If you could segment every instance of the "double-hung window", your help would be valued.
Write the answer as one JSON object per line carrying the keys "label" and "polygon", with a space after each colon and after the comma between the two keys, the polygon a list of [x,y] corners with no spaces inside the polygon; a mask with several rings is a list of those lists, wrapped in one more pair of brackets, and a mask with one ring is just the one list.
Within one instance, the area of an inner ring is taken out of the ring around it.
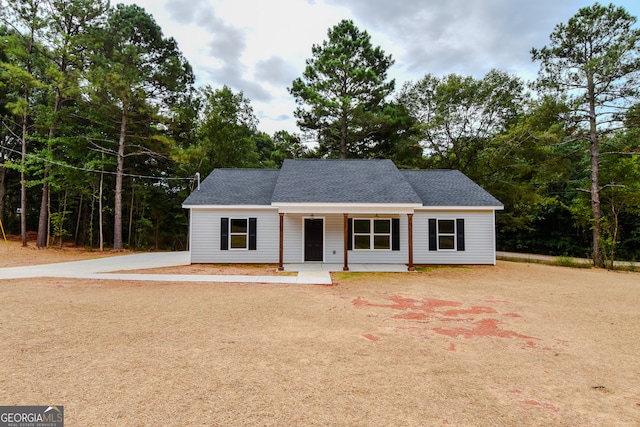
{"label": "double-hung window", "polygon": [[248,239],[248,219],[230,219],[230,249],[247,249]]}
{"label": "double-hung window", "polygon": [[353,248],[356,250],[391,250],[391,219],[353,219]]}
{"label": "double-hung window", "polygon": [[455,248],[456,233],[455,228],[455,220],[445,220],[439,219],[437,223],[438,231],[438,250],[454,250]]}
{"label": "double-hung window", "polygon": [[465,226],[464,219],[460,218],[456,219],[437,219],[433,218],[428,220],[429,234],[429,251],[465,251]]}
{"label": "double-hung window", "polygon": [[228,218],[222,217],[220,223],[220,250],[257,250],[257,218]]}

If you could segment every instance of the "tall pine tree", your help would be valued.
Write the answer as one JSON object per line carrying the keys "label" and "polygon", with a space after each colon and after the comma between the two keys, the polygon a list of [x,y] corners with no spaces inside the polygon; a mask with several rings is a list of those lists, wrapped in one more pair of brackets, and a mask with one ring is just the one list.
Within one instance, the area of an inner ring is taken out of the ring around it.
{"label": "tall pine tree", "polygon": [[386,55],[381,48],[372,46],[370,35],[365,31],[360,31],[351,20],[344,20],[328,31],[328,40],[312,47],[313,57],[307,60],[307,65],[302,77],[295,79],[289,90],[300,106],[295,112],[299,126],[303,129],[317,132],[321,150],[332,156],[338,154],[340,158],[347,158],[348,154],[355,155],[362,149],[358,146],[366,143],[372,130],[373,118],[380,113],[385,97],[393,91],[396,82],[387,79],[387,71],[394,62],[391,57]]}
{"label": "tall pine tree", "polygon": [[566,119],[578,125],[579,136],[588,146],[590,161],[591,183],[589,190],[591,198],[593,249],[593,261],[596,266],[604,266],[604,259],[601,248],[602,217],[600,195],[602,189],[600,181],[600,146],[602,138],[622,127],[626,109],[630,106],[629,101],[637,101],[640,87],[640,29],[632,28],[637,21],[624,8],[612,5],[604,6],[597,3],[592,6],[583,8],[565,24],[558,24],[550,37],[550,45],[531,51],[533,60],[541,62],[537,84],[539,89],[567,97],[571,105],[571,113]]}

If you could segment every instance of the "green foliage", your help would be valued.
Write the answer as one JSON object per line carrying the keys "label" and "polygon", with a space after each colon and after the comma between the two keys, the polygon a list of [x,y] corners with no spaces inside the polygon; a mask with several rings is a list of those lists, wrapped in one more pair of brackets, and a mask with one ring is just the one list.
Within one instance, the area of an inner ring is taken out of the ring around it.
{"label": "green foliage", "polygon": [[428,158],[428,165],[432,167],[458,169],[474,177],[478,150],[482,149],[490,138],[505,132],[508,128],[523,113],[523,105],[526,98],[523,82],[519,79],[493,69],[480,80],[453,74],[440,78],[428,74],[416,84],[406,83],[399,98],[400,102],[418,120],[419,136]]}
{"label": "green foliage", "polygon": [[271,159],[276,167],[280,167],[285,159],[294,159],[307,157],[310,153],[309,149],[303,144],[299,136],[295,134],[291,134],[286,131],[277,131],[273,137],[273,150],[271,154]]}
{"label": "green foliage", "polygon": [[476,160],[476,179],[505,205],[505,211],[499,214],[498,221],[501,234],[523,230],[531,230],[536,220],[562,205],[562,201],[553,193],[557,191],[559,183],[567,182],[568,176],[567,167],[569,162],[555,153],[554,147],[562,141],[567,132],[552,112],[564,108],[549,98],[530,103],[527,113],[523,115],[504,132],[494,136],[482,147],[478,149]]}
{"label": "green foliage", "polygon": [[259,157],[256,144],[258,122],[250,105],[250,100],[244,97],[243,92],[235,93],[226,85],[221,89],[215,90],[208,85],[199,91],[200,102],[202,110],[197,127],[197,143],[183,150],[182,157],[196,165],[196,170],[206,174],[217,167],[259,167]]}
{"label": "green foliage", "polygon": [[420,135],[416,120],[405,106],[398,102],[392,102],[383,104],[375,117],[370,120],[371,129],[359,153],[359,157],[370,158],[385,158],[393,160],[396,165],[401,168],[420,168],[424,166],[423,149],[420,143]]}
{"label": "green foliage", "polygon": [[53,235],[62,245],[62,240],[66,237],[70,236],[69,232],[66,228],[67,217],[72,213],[69,211],[65,211],[63,212],[56,212],[51,214],[51,223],[53,231]]}
{"label": "green foliage", "polygon": [[361,151],[360,145],[367,143],[366,139],[372,127],[371,121],[375,119],[384,100],[394,89],[395,81],[387,81],[387,71],[393,63],[391,56],[386,56],[380,47],[373,47],[368,32],[359,30],[350,20],[344,20],[328,31],[328,40],[312,47],[313,58],[308,59],[303,76],[294,80],[289,91],[295,98],[299,106],[295,112],[300,128],[317,132],[322,152],[331,157],[338,156],[342,159]]}

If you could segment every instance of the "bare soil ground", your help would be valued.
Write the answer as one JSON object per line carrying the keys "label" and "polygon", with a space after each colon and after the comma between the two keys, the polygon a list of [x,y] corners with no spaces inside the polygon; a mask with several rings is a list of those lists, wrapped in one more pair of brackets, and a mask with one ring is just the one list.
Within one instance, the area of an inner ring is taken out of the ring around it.
{"label": "bare soil ground", "polygon": [[125,273],[136,274],[174,274],[183,275],[187,274],[198,275],[238,275],[261,276],[289,276],[298,274],[293,272],[277,272],[277,264],[193,264],[186,266],[181,266],[158,268],[151,269],[129,270]]}
{"label": "bare soil ground", "polygon": [[[127,282],[50,279],[0,281],[0,405],[63,405],[68,426],[188,426],[231,425],[485,426],[489,425],[520,426],[636,426],[640,417],[640,273],[577,269],[500,261],[497,266],[437,268],[417,273],[334,273],[334,286]],[[0,266],[16,265],[25,252],[0,250]],[[54,250],[35,251],[49,262],[57,258]]]}
{"label": "bare soil ground", "polygon": [[0,233],[0,268],[7,267],[25,266],[39,264],[66,262],[120,255],[133,253],[127,251],[115,252],[108,249],[102,252],[95,250],[90,250],[68,246],[64,246],[60,248],[56,246],[43,249],[37,248],[35,242],[35,233],[28,242],[28,246],[24,247],[21,245],[20,236],[7,236],[9,241],[5,242]]}

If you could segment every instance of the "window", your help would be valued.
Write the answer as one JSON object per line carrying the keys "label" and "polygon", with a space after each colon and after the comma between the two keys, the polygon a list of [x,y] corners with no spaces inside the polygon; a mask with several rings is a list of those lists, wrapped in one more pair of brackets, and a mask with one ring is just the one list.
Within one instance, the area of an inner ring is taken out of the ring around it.
{"label": "window", "polygon": [[439,219],[431,218],[428,221],[429,251],[436,251],[440,250],[449,251],[465,251],[465,228],[464,219],[460,218],[456,219]]}
{"label": "window", "polygon": [[438,250],[455,250],[455,220],[438,220]]}
{"label": "window", "polygon": [[230,245],[230,249],[247,249],[248,237],[248,219],[230,219]]}
{"label": "window", "polygon": [[391,219],[353,219],[353,248],[356,250],[387,250],[391,249]]}
{"label": "window", "polygon": [[221,218],[220,229],[220,250],[240,249],[257,250],[257,218]]}

